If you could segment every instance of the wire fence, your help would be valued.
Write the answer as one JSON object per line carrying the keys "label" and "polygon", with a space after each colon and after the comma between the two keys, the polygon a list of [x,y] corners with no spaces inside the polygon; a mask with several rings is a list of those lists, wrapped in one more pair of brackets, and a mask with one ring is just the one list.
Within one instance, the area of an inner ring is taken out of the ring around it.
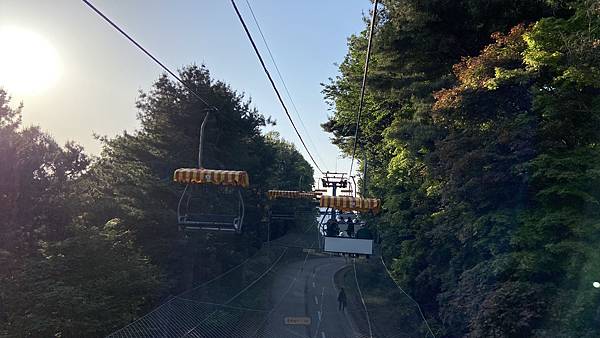
{"label": "wire fence", "polygon": [[[151,312],[107,337],[240,337],[306,337],[310,338],[335,337],[361,338],[374,337],[427,337],[427,331],[416,307],[396,286],[378,259],[359,260],[355,266],[356,277],[353,270],[353,260],[348,257],[320,253],[317,249],[316,225],[310,224],[306,228],[290,233],[267,244],[249,259],[212,280],[172,298]],[[340,310],[337,297],[341,288],[345,289],[348,296],[347,308]],[[362,290],[364,305],[358,292],[359,285]]]}
{"label": "wire fence", "polygon": [[256,305],[248,301],[247,297],[240,297],[274,269],[286,254],[287,249],[283,247],[274,247],[266,250],[261,250],[251,259],[209,282],[174,297],[151,312],[123,328],[113,333],[108,337],[197,337],[199,332],[209,333],[208,337],[228,337],[233,335],[226,334],[228,323],[242,323],[252,321],[254,316],[259,316],[266,311],[252,307]]}

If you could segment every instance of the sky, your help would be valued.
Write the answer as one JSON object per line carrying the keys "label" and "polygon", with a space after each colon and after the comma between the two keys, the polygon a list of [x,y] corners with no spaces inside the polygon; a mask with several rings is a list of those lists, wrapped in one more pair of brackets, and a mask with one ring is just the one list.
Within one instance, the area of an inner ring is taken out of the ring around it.
{"label": "sky", "polygon": [[[88,153],[98,154],[101,146],[93,135],[113,136],[126,130],[132,131],[137,127],[135,102],[140,90],[147,90],[163,71],[81,2],[73,0],[0,0],[0,31],[7,27],[27,30],[41,36],[55,51],[57,73],[51,86],[33,93],[7,91],[13,96],[13,105],[24,102],[23,118],[25,125],[38,125],[54,136],[59,143],[72,140],[82,144]],[[228,0],[94,0],[94,4],[170,68],[176,69],[189,64],[205,64],[214,78],[227,83],[250,98],[260,112],[277,120],[276,130],[286,139],[293,142],[302,153],[309,160],[281,107]],[[339,73],[336,64],[342,62],[347,50],[347,37],[364,29],[363,15],[369,12],[370,0],[249,0],[302,119],[301,124],[296,113],[292,114],[309,148],[324,171],[348,171],[349,163],[330,142],[328,134],[323,132],[320,126],[332,113],[323,98],[321,85]],[[281,91],[282,87],[253,21],[245,0],[236,0],[238,5]],[[30,61],[44,68],[49,57],[40,56]],[[293,110],[287,98],[288,107]]]}

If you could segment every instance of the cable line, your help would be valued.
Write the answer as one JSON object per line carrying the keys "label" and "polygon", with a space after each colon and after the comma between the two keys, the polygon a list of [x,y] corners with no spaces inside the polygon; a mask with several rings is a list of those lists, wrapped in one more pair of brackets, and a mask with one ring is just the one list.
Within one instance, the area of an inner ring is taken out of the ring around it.
{"label": "cable line", "polygon": [[267,76],[272,87],[276,94],[279,101],[283,108],[285,113],[291,124],[296,134],[300,140],[305,150],[309,156],[316,168],[323,174],[323,172],[316,162],[313,156],[306,145],[293,120],[272,77],[269,72],[261,55],[239,10],[234,0],[231,0],[234,9],[254,50],[261,64],[264,71]]}
{"label": "cable line", "polygon": [[370,26],[368,41],[367,51],[360,94],[359,106],[358,108],[356,120],[356,127],[353,146],[352,155],[351,165],[350,167],[349,176],[352,176],[353,167],[354,163],[359,134],[360,124],[360,120],[363,107],[365,90],[367,81],[367,77],[369,64],[371,51],[373,33],[376,19],[377,11],[378,0],[374,0],[373,11]]}
{"label": "cable line", "polygon": [[356,262],[354,259],[353,263],[353,267],[355,280],[358,292],[360,296],[362,304],[364,308],[369,330],[369,338],[373,338],[373,335],[371,323],[368,310],[365,302],[363,294],[361,290],[360,285],[358,281],[356,266]]}
{"label": "cable line", "polygon": [[314,143],[308,131],[294,102],[283,77],[276,62],[268,44],[260,26],[252,8],[250,4],[249,0],[246,0],[246,3],[250,11],[252,17],[257,27],[261,37],[267,50],[271,60],[274,66],[292,107],[295,112],[309,142],[315,151],[316,156],[319,160],[321,164],[325,163],[325,162],[317,150],[318,149]]}
{"label": "cable line", "polygon": [[187,84],[177,75],[166,66],[147,50],[139,43],[132,37],[122,29],[114,22],[87,0],[81,0],[108,23],[126,38],[139,49],[149,57],[163,69],[167,72],[183,85],[186,89],[207,106],[212,109],[218,111],[216,107],[212,106],[195,91],[192,87]]}
{"label": "cable line", "polygon": [[433,338],[437,338],[436,337],[431,328],[426,318],[423,313],[421,308],[418,302],[415,300],[407,293],[404,290],[398,283],[394,278],[388,268],[384,261],[382,256],[380,256],[380,259],[384,267],[386,272],[391,279],[401,292],[406,296],[416,305],[421,317],[425,323],[427,328],[429,332],[433,337]]}
{"label": "cable line", "polygon": [[[139,43],[130,35],[126,32],[118,25],[97,8],[88,0],[81,0],[91,9],[120,33],[134,45],[150,58],[164,70],[182,84],[186,89],[207,106],[212,109],[218,111],[216,107],[212,106],[190,86],[184,82],[181,78]],[[260,54],[248,30],[244,21],[235,4],[232,0],[232,3],[244,28],[263,67],[284,109],[287,116],[290,121],[304,148],[307,152],[313,163],[320,172],[323,173],[311,154],[294,123],[282,99],[280,94],[275,85],[271,76],[268,71]]]}

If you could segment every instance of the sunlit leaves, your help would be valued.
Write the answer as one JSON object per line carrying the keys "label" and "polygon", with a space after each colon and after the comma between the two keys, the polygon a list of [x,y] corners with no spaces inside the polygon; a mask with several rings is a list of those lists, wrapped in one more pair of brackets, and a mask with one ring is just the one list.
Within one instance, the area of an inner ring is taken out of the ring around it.
{"label": "sunlit leaves", "polygon": [[[376,166],[370,166],[371,191],[384,198],[386,213],[380,223],[384,255],[394,256],[393,273],[410,289],[424,307],[443,321],[447,336],[551,336],[558,331],[563,336],[596,336],[597,316],[585,315],[596,311],[580,294],[591,295],[578,280],[598,268],[590,253],[598,244],[598,193],[600,109],[599,9],[597,1],[497,1],[385,1],[384,19],[376,37],[374,54],[378,60],[370,76],[369,105],[364,119],[365,147]],[[351,119],[362,48],[361,36],[351,41],[347,64],[340,68],[342,75],[325,88],[326,98],[331,99],[337,112],[326,126],[344,151],[348,149],[341,132]],[[577,298],[573,306],[567,306],[569,297]]]}

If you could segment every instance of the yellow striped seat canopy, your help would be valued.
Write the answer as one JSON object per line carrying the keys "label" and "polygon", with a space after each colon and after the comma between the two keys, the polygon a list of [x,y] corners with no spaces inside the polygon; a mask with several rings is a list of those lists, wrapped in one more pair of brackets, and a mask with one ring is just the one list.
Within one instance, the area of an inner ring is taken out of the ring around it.
{"label": "yellow striped seat canopy", "polygon": [[268,199],[271,200],[283,198],[284,199],[312,199],[316,198],[317,193],[313,192],[294,191],[278,190],[269,190],[267,193]]}
{"label": "yellow striped seat canopy", "polygon": [[237,186],[245,188],[249,187],[249,178],[246,171],[212,170],[214,169],[196,168],[179,168],[174,173],[173,180],[180,183],[191,184],[209,184],[233,186]]}
{"label": "yellow striped seat canopy", "polygon": [[348,196],[332,196],[324,195],[320,197],[320,207],[333,208],[342,211],[353,211],[364,212],[373,211],[374,213],[378,213],[381,207],[381,203],[380,199],[370,198],[364,198]]}

